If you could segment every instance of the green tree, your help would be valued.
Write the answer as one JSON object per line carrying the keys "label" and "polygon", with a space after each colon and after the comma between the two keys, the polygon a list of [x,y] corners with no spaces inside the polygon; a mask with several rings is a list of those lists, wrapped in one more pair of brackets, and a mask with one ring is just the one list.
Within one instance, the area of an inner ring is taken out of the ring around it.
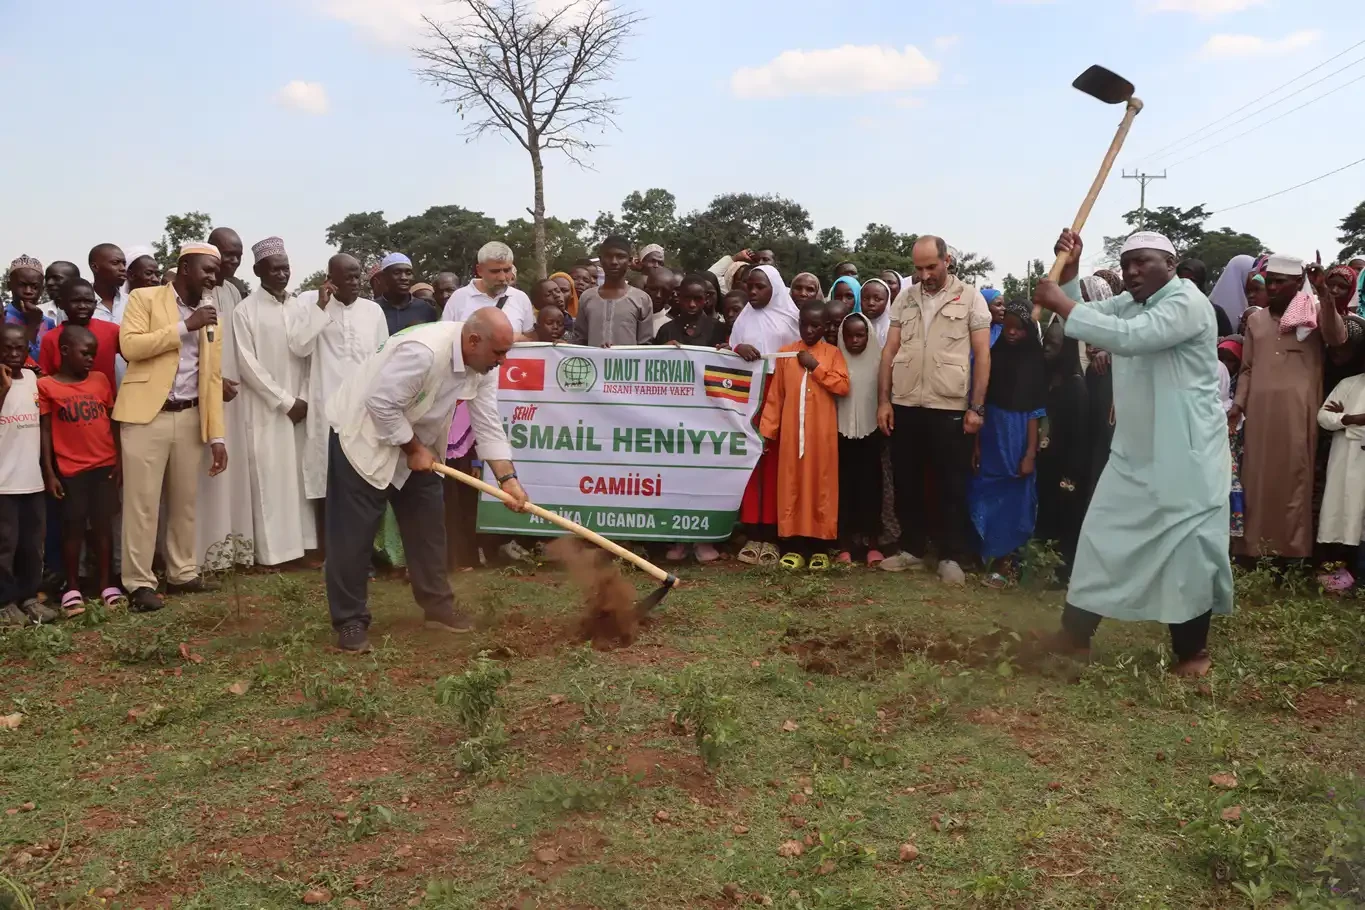
{"label": "green tree", "polygon": [[206,213],[193,211],[180,215],[171,215],[166,217],[163,237],[153,242],[154,254],[162,271],[175,267],[178,261],[180,247],[187,242],[204,240],[212,228],[212,217]]}
{"label": "green tree", "polygon": [[[294,293],[301,293],[306,291],[319,289],[327,279],[327,274],[326,270],[318,270],[302,280],[296,289]],[[365,294],[368,296],[368,289]]]}
{"label": "green tree", "polygon": [[996,267],[991,259],[974,252],[962,252],[955,257],[950,265],[950,271],[965,282],[972,284],[978,284]]}
{"label": "green tree", "polygon": [[1342,232],[1337,241],[1344,245],[1338,255],[1338,260],[1344,263],[1355,257],[1365,256],[1365,201],[1363,201],[1340,222],[1339,228]]}
{"label": "green tree", "polygon": [[382,211],[351,214],[327,228],[326,239],[328,244],[337,248],[339,252],[352,255],[366,267],[378,261],[392,249],[389,237],[389,226]]}
{"label": "green tree", "polygon": [[[546,251],[549,271],[568,271],[575,261],[587,257],[590,227],[586,219],[576,219],[566,222],[550,215],[545,221]],[[535,239],[534,224],[526,219],[514,219],[506,224],[501,232],[502,238],[513,250],[517,262],[533,260]],[[529,271],[518,275],[519,283],[527,290],[539,278]]]}
{"label": "green tree", "polygon": [[1214,231],[1206,232],[1199,241],[1181,251],[1183,257],[1198,259],[1204,262],[1208,270],[1210,286],[1217,281],[1230,260],[1235,256],[1245,254],[1255,258],[1267,251],[1264,244],[1255,236],[1234,231],[1230,228],[1224,227]]}
{"label": "green tree", "polygon": [[905,275],[913,272],[913,247],[918,238],[917,234],[901,234],[888,225],[871,223],[854,243],[853,252],[845,257],[859,266],[859,274],[865,279],[877,276],[881,271],[892,270]]}
{"label": "green tree", "polygon": [[652,188],[642,193],[634,191],[623,200],[619,217],[610,213],[601,213],[593,224],[591,239],[594,245],[612,235],[622,236],[634,244],[658,243],[664,247],[670,260],[676,258],[680,228],[676,207],[676,198],[671,192],[658,188]]}
{"label": "green tree", "polygon": [[1141,209],[1132,210],[1123,216],[1130,230],[1121,236],[1104,238],[1104,259],[1106,264],[1111,265],[1118,263],[1121,249],[1128,236],[1139,230],[1154,231],[1167,237],[1176,249],[1178,257],[1185,258],[1187,249],[1198,244],[1205,234],[1203,225],[1209,217],[1205,205],[1201,204],[1184,210],[1174,206],[1166,206],[1148,210],[1144,213]]}
{"label": "green tree", "polygon": [[463,275],[469,275],[475,265],[479,248],[491,240],[500,239],[502,232],[497,222],[483,213],[469,210],[457,205],[432,206],[421,214],[402,219],[389,226],[388,236],[394,250],[403,252],[412,259],[414,272],[422,280],[428,280],[441,271],[453,271]]}
{"label": "green tree", "polygon": [[814,270],[825,258],[821,250],[806,238],[812,226],[809,211],[790,199],[772,195],[761,196],[741,193],[717,196],[706,209],[692,213],[682,219],[679,243],[680,263],[686,269],[705,269],[719,256],[747,248],[772,248],[784,273],[793,273],[804,270]]}
{"label": "green tree", "polygon": [[840,228],[831,226],[820,230],[816,233],[815,243],[822,251],[832,256],[837,255],[845,255],[848,251],[848,244],[844,232]]}
{"label": "green tree", "polygon": [[559,5],[553,12],[540,12],[535,0],[456,0],[463,17],[442,24],[426,16],[430,43],[416,52],[425,65],[418,73],[424,80],[438,87],[462,118],[468,118],[467,135],[472,139],[491,132],[511,135],[529,154],[533,179],[534,264],[537,276],[545,277],[548,263],[543,160],[544,151],[558,151],[579,165],[597,145],[586,134],[613,126],[619,98],[604,93],[641,17],[607,0],[591,0]]}
{"label": "green tree", "polygon": [[1044,262],[1040,259],[1034,259],[1029,264],[1028,273],[1024,279],[1017,278],[1012,274],[1007,274],[1003,280],[1001,286],[1002,295],[1007,300],[1020,299],[1031,302],[1033,289],[1037,284],[1038,280],[1045,276],[1047,272]]}

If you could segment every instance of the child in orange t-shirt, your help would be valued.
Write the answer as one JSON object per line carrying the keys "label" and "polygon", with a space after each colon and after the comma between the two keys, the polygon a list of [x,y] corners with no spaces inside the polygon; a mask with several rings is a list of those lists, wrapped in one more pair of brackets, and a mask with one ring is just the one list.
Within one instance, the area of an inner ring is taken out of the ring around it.
{"label": "child in orange t-shirt", "polygon": [[105,605],[113,608],[123,600],[120,590],[111,584],[112,531],[120,476],[120,455],[116,423],[110,417],[114,402],[113,386],[102,372],[92,371],[100,343],[87,326],[65,325],[59,340],[60,364],[55,375],[41,377],[38,383],[43,472],[48,492],[62,502],[63,559],[68,587],[60,602],[64,611],[75,611],[83,601],[79,583],[80,556],[88,527],[91,532],[95,570]]}

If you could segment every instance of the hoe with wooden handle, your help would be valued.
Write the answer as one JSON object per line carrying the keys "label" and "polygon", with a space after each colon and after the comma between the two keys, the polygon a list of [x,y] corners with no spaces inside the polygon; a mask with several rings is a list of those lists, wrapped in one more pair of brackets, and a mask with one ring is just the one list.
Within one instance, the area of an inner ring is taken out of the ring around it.
{"label": "hoe with wooden handle", "polygon": [[[1129,132],[1135,118],[1143,107],[1142,101],[1134,96],[1134,85],[1129,81],[1101,66],[1093,65],[1073,81],[1073,87],[1107,104],[1126,104],[1126,112],[1097,175],[1072,224],[1072,231],[1080,234]],[[1047,277],[1054,281],[1058,281],[1070,255],[1064,252],[1055,261]],[[1040,307],[1034,306],[1034,318],[1037,322],[1041,314]]]}
{"label": "hoe with wooden handle", "polygon": [[[650,612],[679,581],[676,576],[658,567],[626,548],[558,514],[529,502],[526,507],[527,511],[606,550],[616,556],[629,562],[661,582],[661,587],[635,604],[636,615],[642,618]],[[508,505],[514,504],[512,497],[499,488],[489,484],[481,479],[436,462],[433,470],[496,498]]]}

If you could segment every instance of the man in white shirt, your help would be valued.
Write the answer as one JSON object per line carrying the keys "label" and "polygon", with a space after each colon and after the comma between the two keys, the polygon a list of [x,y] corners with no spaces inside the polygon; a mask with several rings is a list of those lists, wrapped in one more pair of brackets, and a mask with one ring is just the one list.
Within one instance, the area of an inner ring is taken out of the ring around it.
{"label": "man in white shirt", "polygon": [[443,321],[466,322],[474,312],[485,307],[496,307],[506,315],[518,340],[534,340],[536,314],[529,297],[514,285],[515,271],[513,252],[505,243],[495,241],[485,244],[479,251],[475,278],[467,285],[456,291],[446,304],[442,316]]}
{"label": "man in white shirt", "polygon": [[306,418],[306,440],[303,452],[303,479],[306,497],[317,504],[319,536],[325,542],[325,503],[328,469],[328,436],[330,431],[326,416],[326,406],[331,394],[341,386],[349,375],[382,347],[389,336],[384,312],[376,302],[360,296],[363,274],[360,262],[348,254],[338,254],[328,261],[328,279],[319,290],[301,293],[285,312],[289,347],[296,356],[310,358],[309,380],[310,404]]}
{"label": "man in white shirt", "polygon": [[361,653],[369,651],[367,591],[369,556],[387,504],[394,506],[415,598],[424,611],[427,629],[462,633],[472,628],[467,616],[457,609],[447,575],[442,478],[431,471],[442,459],[456,405],[466,400],[479,451],[503,490],[524,506],[527,497],[517,478],[497,404],[497,369],[515,340],[512,326],[503,312],[483,306],[465,321],[416,325],[400,333],[350,375],[328,402],[329,440],[326,520],[328,605],[340,650]]}

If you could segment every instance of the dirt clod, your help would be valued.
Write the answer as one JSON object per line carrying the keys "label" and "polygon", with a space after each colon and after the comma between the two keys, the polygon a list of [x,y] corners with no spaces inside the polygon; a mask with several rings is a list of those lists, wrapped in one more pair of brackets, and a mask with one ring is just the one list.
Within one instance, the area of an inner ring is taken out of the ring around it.
{"label": "dirt clod", "polygon": [[1211,775],[1209,779],[1211,785],[1220,789],[1231,790],[1236,788],[1238,784],[1238,780],[1236,774],[1231,772],[1221,772],[1216,774]]}
{"label": "dirt clod", "polygon": [[1221,818],[1225,821],[1240,821],[1242,814],[1242,806],[1231,806],[1223,809],[1221,813]]}
{"label": "dirt clod", "polygon": [[740,888],[736,883],[731,882],[724,885],[722,889],[722,895],[728,900],[733,903],[742,903],[744,898]]}
{"label": "dirt clod", "polygon": [[905,843],[900,845],[899,852],[899,861],[903,863],[907,863],[915,861],[919,857],[919,852],[916,846],[910,843]]}
{"label": "dirt clod", "polygon": [[599,648],[630,645],[635,639],[639,623],[635,610],[636,593],[633,586],[621,576],[619,569],[603,550],[587,545],[573,537],[562,537],[550,543],[545,551],[552,558],[565,564],[574,583],[580,590],[584,599],[584,612],[579,627],[580,637]]}
{"label": "dirt clod", "polygon": [[806,850],[804,846],[800,841],[790,840],[781,844],[777,851],[779,856],[788,858],[802,856]]}
{"label": "dirt clod", "polygon": [[551,865],[558,861],[558,852],[553,848],[545,847],[536,850],[534,854],[536,861],[544,865]]}
{"label": "dirt clod", "polygon": [[732,827],[732,833],[738,836],[743,836],[749,834],[749,828],[746,826],[737,824]]}

